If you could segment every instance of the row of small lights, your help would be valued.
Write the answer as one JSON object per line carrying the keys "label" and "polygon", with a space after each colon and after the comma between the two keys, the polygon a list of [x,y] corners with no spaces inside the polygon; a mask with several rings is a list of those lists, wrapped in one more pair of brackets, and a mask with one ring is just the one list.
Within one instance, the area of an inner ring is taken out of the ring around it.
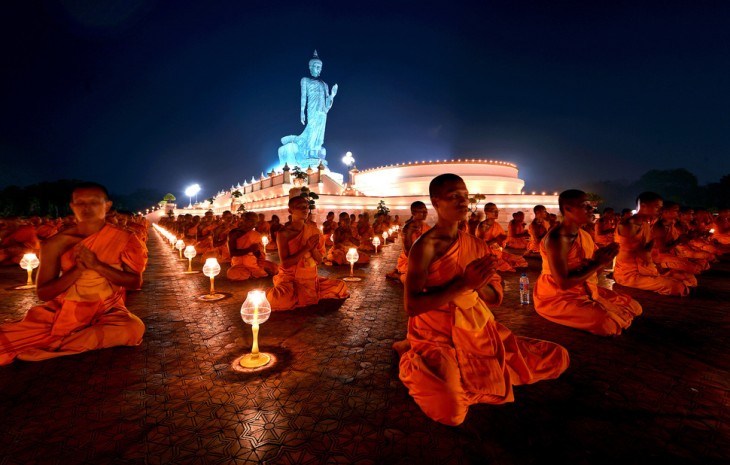
{"label": "row of small lights", "polygon": [[512,163],[494,160],[476,159],[458,159],[456,160],[436,160],[435,162],[431,160],[427,161],[424,160],[420,161],[394,164],[381,166],[362,171],[364,172],[378,170],[386,168],[399,167],[411,165],[430,164],[444,164],[467,163],[476,163],[498,165],[516,168],[518,167]]}

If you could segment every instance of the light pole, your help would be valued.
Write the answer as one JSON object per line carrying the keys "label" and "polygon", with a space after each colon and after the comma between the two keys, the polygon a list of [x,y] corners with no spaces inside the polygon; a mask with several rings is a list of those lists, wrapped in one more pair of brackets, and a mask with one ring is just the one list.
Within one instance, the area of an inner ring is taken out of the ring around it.
{"label": "light pole", "polygon": [[355,159],[352,154],[352,152],[348,151],[342,159],[343,164],[347,165],[349,177],[349,183],[351,187],[353,183],[353,175],[350,168],[352,166],[354,166],[355,160]]}
{"label": "light pole", "polygon": [[198,184],[194,184],[185,189],[185,195],[189,197],[190,199],[190,203],[188,208],[192,208],[192,197],[196,195],[196,204],[197,202],[197,195],[198,193],[201,189],[199,185]]}

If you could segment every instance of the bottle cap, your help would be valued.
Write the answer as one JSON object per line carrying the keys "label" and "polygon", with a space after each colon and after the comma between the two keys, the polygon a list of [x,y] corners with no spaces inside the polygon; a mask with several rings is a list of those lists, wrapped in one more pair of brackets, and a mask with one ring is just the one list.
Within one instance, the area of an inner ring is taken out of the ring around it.
{"label": "bottle cap", "polygon": [[523,273],[522,276],[525,277],[526,277],[526,273]]}

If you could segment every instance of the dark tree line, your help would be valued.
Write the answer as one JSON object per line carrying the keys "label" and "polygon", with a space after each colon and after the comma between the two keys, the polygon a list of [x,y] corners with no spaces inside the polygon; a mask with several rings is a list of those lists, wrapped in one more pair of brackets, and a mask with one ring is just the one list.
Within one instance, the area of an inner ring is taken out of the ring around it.
{"label": "dark tree line", "polygon": [[645,173],[636,181],[602,181],[582,184],[580,188],[586,191],[598,194],[603,201],[598,209],[605,207],[622,208],[635,208],[635,199],[638,194],[644,191],[652,191],[658,193],[668,200],[672,200],[681,204],[697,208],[705,208],[713,211],[725,208],[730,208],[730,174],[723,176],[719,182],[700,185],[696,176],[686,169],[673,169],[671,170],[652,170]]}
{"label": "dark tree line", "polygon": [[[7,186],[0,191],[0,217],[16,216],[21,217],[38,216],[60,217],[72,214],[69,205],[72,190],[79,180],[60,180],[52,182],[45,182],[24,187],[14,186]],[[162,192],[152,189],[139,189],[127,195],[109,193],[115,209],[135,212],[142,211],[158,203],[163,196]]]}

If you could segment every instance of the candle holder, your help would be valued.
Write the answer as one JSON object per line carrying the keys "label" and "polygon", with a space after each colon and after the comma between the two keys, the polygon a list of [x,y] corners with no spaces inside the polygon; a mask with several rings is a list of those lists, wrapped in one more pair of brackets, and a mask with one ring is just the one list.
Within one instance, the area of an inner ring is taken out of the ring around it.
{"label": "candle holder", "polygon": [[185,244],[183,240],[182,239],[178,239],[175,244],[175,248],[179,251],[179,259],[183,261],[183,257],[182,253],[184,248],[185,250]]}
{"label": "candle holder", "polygon": [[270,362],[271,358],[269,354],[259,352],[258,339],[259,325],[267,321],[271,313],[271,308],[264,291],[258,290],[253,290],[248,292],[247,297],[241,307],[241,317],[245,323],[252,325],[253,339],[253,343],[251,353],[247,354],[241,358],[239,364],[245,368],[256,368],[264,366]]}
{"label": "candle holder", "polygon": [[387,244],[387,240],[389,236],[389,235],[387,231],[383,231],[382,235],[383,239],[383,245],[381,246],[385,247]]}
{"label": "candle holder", "polygon": [[183,253],[183,255],[187,258],[189,263],[187,271],[183,272],[186,274],[194,274],[199,272],[197,271],[192,270],[192,259],[197,255],[197,251],[193,245],[188,245],[185,249]]}
{"label": "candle holder", "polygon": [[269,239],[267,235],[263,235],[261,238],[261,241],[264,247],[264,252],[267,253],[267,252],[266,248],[269,243]]}
{"label": "candle holder", "polygon": [[207,258],[202,270],[204,275],[210,278],[210,293],[198,297],[198,299],[206,301],[215,301],[223,299],[225,296],[224,294],[216,293],[214,286],[214,278],[220,273],[221,269],[220,265],[218,263],[216,258]]}
{"label": "candle holder", "polygon": [[33,282],[32,275],[32,271],[39,266],[39,260],[35,253],[25,253],[19,264],[21,268],[27,271],[28,276],[26,284],[14,287],[14,289],[19,290],[26,290],[35,288],[36,286]]}
{"label": "candle holder", "polygon": [[359,259],[359,255],[356,248],[349,248],[349,249],[346,255],[346,259],[350,264],[350,276],[342,278],[343,281],[352,282],[358,282],[362,280],[360,277],[354,277],[353,272],[354,263]]}
{"label": "candle holder", "polygon": [[377,254],[377,250],[378,246],[380,246],[381,243],[379,238],[380,237],[376,236],[372,238],[372,243],[375,248],[375,254]]}

